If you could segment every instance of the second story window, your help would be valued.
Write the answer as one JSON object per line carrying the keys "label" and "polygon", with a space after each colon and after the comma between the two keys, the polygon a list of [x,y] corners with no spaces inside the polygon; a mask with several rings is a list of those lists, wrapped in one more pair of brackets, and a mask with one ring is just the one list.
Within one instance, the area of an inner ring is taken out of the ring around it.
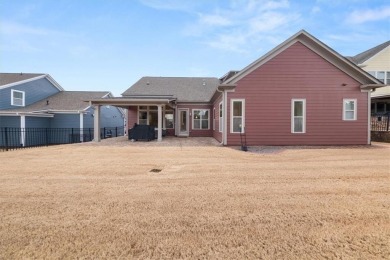
{"label": "second story window", "polygon": [[25,92],[23,91],[13,90],[12,88],[11,93],[11,105],[16,106],[25,106]]}
{"label": "second story window", "polygon": [[369,71],[367,72],[381,81],[385,84],[390,84],[390,71]]}

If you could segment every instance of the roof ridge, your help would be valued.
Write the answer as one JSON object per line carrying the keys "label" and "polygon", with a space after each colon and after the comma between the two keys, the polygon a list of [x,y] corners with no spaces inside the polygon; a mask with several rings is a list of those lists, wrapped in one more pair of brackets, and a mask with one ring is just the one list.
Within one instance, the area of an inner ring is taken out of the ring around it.
{"label": "roof ridge", "polygon": [[378,53],[389,46],[390,46],[390,40],[387,41],[374,47],[373,47],[356,55],[351,57],[355,62],[355,63],[360,64],[366,61],[377,54]]}

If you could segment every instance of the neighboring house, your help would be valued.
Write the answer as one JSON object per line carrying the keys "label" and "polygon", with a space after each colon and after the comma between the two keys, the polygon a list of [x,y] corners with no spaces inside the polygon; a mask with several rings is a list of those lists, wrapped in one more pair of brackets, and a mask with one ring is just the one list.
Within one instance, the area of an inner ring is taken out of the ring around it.
{"label": "neighboring house", "polygon": [[[240,145],[244,134],[248,145],[329,145],[370,144],[370,90],[384,86],[380,81],[357,66],[305,31],[300,31],[272,50],[240,71],[231,71],[221,78],[186,77],[143,77],[122,94],[123,98],[94,99],[90,102],[96,107],[95,113],[99,114],[101,106],[109,104],[128,108],[128,125],[139,124],[155,125],[158,131],[158,140],[162,140],[162,130],[166,128],[169,135],[184,136],[208,136],[213,137],[225,145]],[[99,136],[99,128],[95,128],[95,136]],[[95,120],[95,124],[99,126],[98,115]]]}
{"label": "neighboring house", "polygon": [[[1,73],[0,73],[0,127],[17,128],[25,129],[30,128],[77,128],[83,135],[83,129],[88,128],[93,128],[93,108],[86,100],[97,98],[108,98],[112,97],[111,93],[107,91],[65,91],[49,74]],[[101,127],[115,127],[124,125],[124,114],[122,110],[116,107],[108,106],[102,110],[101,117]]]}
{"label": "neighboring house", "polygon": [[[353,57],[347,57],[351,60],[364,70],[366,71],[387,85],[390,85],[390,40],[375,47],[361,53]],[[375,91],[371,93],[372,98],[371,103],[371,110],[373,114],[379,113],[383,113],[390,112],[390,86],[385,86],[387,87],[380,88]]]}

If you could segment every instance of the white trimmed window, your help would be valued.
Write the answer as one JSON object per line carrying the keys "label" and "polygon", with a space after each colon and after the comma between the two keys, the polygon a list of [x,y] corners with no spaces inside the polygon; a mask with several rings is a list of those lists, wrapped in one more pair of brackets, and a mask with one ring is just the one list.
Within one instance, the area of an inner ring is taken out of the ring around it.
{"label": "white trimmed window", "polygon": [[355,99],[343,99],[343,120],[348,121],[357,119],[357,100]]}
{"label": "white trimmed window", "polygon": [[245,131],[245,100],[243,99],[232,99],[231,102],[231,119],[230,117],[231,125],[231,133],[244,133]]}
{"label": "white trimmed window", "polygon": [[[156,106],[139,106],[138,109],[138,124],[143,125],[149,125],[157,127],[158,123],[158,107]],[[165,123],[165,129],[173,129],[174,127],[174,112],[172,109],[166,108],[163,111],[163,120],[165,120],[163,123],[163,129]]]}
{"label": "white trimmed window", "polygon": [[306,133],[306,99],[292,99],[291,106],[291,133]]}
{"label": "white trimmed window", "polygon": [[216,121],[216,110],[214,106],[213,111],[213,130],[215,130],[215,129],[216,125],[215,127]]}
{"label": "white trimmed window", "polygon": [[168,129],[173,129],[174,127],[174,111],[172,110],[165,109],[164,113],[165,123],[165,128]]}
{"label": "white trimmed window", "polygon": [[222,102],[220,102],[219,105],[219,132],[222,132],[223,126],[223,109]]}
{"label": "white trimmed window", "polygon": [[13,90],[12,88],[11,93],[11,105],[16,106],[25,106],[25,92],[23,91]]}
{"label": "white trimmed window", "polygon": [[390,84],[390,71],[369,71],[367,72],[381,81],[386,84]]}
{"label": "white trimmed window", "polygon": [[193,109],[192,112],[193,116],[192,129],[197,130],[208,130],[209,128],[209,110],[207,109]]}

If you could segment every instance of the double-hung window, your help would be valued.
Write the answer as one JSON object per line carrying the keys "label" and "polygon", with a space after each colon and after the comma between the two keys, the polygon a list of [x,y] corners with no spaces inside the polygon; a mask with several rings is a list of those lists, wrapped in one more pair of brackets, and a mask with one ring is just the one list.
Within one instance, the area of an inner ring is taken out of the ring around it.
{"label": "double-hung window", "polygon": [[381,81],[386,84],[390,84],[390,71],[369,71],[367,72]]}
{"label": "double-hung window", "polygon": [[209,110],[207,109],[194,109],[193,111],[192,109],[193,117],[193,121],[192,128],[196,130],[205,130],[209,129]]}
{"label": "double-hung window", "polygon": [[245,131],[245,100],[241,99],[232,99],[231,102],[231,133],[244,133]]}
{"label": "double-hung window", "polygon": [[219,132],[222,132],[223,126],[223,111],[222,102],[220,102],[219,105]]}
{"label": "double-hung window", "polygon": [[23,91],[13,90],[12,88],[11,93],[11,105],[16,106],[25,106],[25,92]]}
{"label": "double-hung window", "polygon": [[291,108],[291,132],[294,133],[305,133],[306,131],[306,100],[304,99],[292,99]]}
{"label": "double-hung window", "polygon": [[355,99],[343,99],[343,120],[349,121],[352,120],[356,120],[357,118],[357,100]]}
{"label": "double-hung window", "polygon": [[174,111],[170,109],[165,108],[164,114],[165,120],[165,125],[166,129],[173,129],[174,127]]}

